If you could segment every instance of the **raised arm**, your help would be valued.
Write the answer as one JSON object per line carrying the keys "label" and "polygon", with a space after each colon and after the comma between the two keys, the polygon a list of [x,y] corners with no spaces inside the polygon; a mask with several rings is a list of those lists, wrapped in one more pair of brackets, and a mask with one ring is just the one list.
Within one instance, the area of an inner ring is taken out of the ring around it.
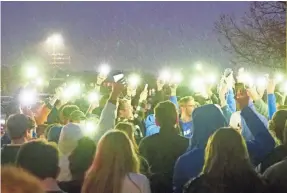
{"label": "raised arm", "polygon": [[116,114],[115,114],[117,102],[120,95],[124,89],[124,85],[118,83],[114,83],[112,91],[110,95],[109,99],[104,107],[104,108],[101,114],[96,135],[96,140],[97,140],[107,131],[114,128],[115,124]]}
{"label": "raised arm", "polygon": [[236,97],[241,110],[241,115],[244,119],[248,127],[254,138],[255,139],[247,141],[247,146],[251,160],[255,166],[259,164],[273,149],[275,145],[275,142],[268,130],[264,124],[257,115],[254,111],[253,109],[248,106],[249,102],[249,97],[245,91],[241,92]]}

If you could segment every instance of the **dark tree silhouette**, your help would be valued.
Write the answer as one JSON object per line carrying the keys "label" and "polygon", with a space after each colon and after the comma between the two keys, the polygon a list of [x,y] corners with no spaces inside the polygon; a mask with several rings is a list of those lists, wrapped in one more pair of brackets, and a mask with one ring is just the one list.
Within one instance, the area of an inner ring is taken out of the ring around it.
{"label": "dark tree silhouette", "polygon": [[231,53],[234,57],[232,62],[236,65],[240,65],[244,64],[247,65],[269,67],[279,69],[284,69],[286,65],[286,2],[265,1],[267,2],[251,2],[249,9],[241,19],[240,22],[235,22],[234,16],[226,15],[221,15],[220,20],[215,23],[215,29],[220,35],[219,40],[225,50]]}

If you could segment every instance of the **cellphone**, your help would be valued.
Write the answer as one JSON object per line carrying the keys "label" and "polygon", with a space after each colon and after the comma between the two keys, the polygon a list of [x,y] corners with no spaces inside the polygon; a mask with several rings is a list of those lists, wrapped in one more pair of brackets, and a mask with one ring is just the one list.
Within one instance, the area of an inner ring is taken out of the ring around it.
{"label": "cellphone", "polygon": [[225,69],[224,73],[224,77],[226,77],[226,78],[230,76],[233,72],[232,69],[228,68],[226,69]]}
{"label": "cellphone", "polygon": [[124,78],[124,74],[120,73],[121,74],[117,74],[113,76],[114,82],[118,82]]}

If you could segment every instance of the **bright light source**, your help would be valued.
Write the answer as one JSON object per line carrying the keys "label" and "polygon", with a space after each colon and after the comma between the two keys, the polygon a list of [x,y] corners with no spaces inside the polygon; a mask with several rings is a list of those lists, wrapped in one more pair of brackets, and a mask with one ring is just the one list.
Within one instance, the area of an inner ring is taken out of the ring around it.
{"label": "bright light source", "polygon": [[255,81],[254,80],[251,75],[247,72],[244,72],[244,70],[242,67],[243,71],[242,69],[241,71],[238,75],[237,79],[238,79],[237,81],[241,83],[243,83],[248,86],[250,87],[254,86]]}
{"label": "bright light source", "polygon": [[172,79],[172,83],[179,84],[182,80],[183,78],[181,73],[177,72],[173,74]]}
{"label": "bright light source", "polygon": [[79,93],[81,90],[81,84],[79,83],[74,83],[70,85],[70,89],[75,93]]}
{"label": "bright light source", "polygon": [[93,103],[99,101],[99,94],[96,92],[92,92],[88,95],[88,99],[90,103]]}
{"label": "bright light source", "polygon": [[202,71],[203,68],[201,63],[197,63],[195,68],[197,69],[195,70]]}
{"label": "bright light source", "polygon": [[267,85],[267,81],[266,77],[260,77],[256,79],[256,86],[260,88],[265,88]]}
{"label": "bright light source", "polygon": [[245,70],[243,67],[239,69],[238,72],[239,73],[243,73]]}
{"label": "bright light source", "polygon": [[38,74],[38,69],[34,66],[30,66],[26,68],[26,72],[25,73],[28,79],[29,78],[35,78]]}
{"label": "bright light source", "polygon": [[42,78],[38,77],[35,81],[36,85],[38,86],[42,86],[44,84],[44,80]]}
{"label": "bright light source", "polygon": [[283,81],[284,80],[284,76],[281,74],[277,74],[275,77],[276,84],[277,83],[279,83]]}
{"label": "bright light source", "polygon": [[0,121],[1,125],[3,125],[5,124],[5,120],[3,119],[1,119],[1,123]]}
{"label": "bright light source", "polygon": [[245,80],[245,84],[249,86],[250,87],[254,86],[254,80],[251,75],[250,75],[246,73],[245,78],[246,76]]}
{"label": "bright light source", "polygon": [[63,38],[61,34],[54,34],[47,39],[47,43],[52,45],[55,46],[62,45],[63,43]]}
{"label": "bright light source", "polygon": [[283,84],[283,88],[282,89],[286,96],[287,94],[287,81]]}
{"label": "bright light source", "polygon": [[206,81],[208,84],[215,84],[217,80],[217,77],[213,74],[209,74],[208,76],[207,74]]}
{"label": "bright light source", "polygon": [[29,106],[36,103],[37,101],[37,95],[36,90],[30,89],[26,89],[22,91],[19,96],[19,100],[21,104],[25,106]]}
{"label": "bright light source", "polygon": [[195,91],[196,92],[201,93],[205,92],[206,88],[205,90],[206,85],[205,84],[204,79],[200,78],[201,77],[197,77],[193,79],[191,83],[191,89]]}
{"label": "bright light source", "polygon": [[168,70],[163,70],[160,74],[159,79],[165,82],[168,82],[170,80],[171,76],[170,71]]}
{"label": "bright light source", "polygon": [[94,121],[86,121],[85,127],[84,129],[84,133],[86,136],[90,136],[94,134],[97,128],[97,127]]}
{"label": "bright light source", "polygon": [[73,84],[69,84],[63,91],[62,96],[65,100],[68,100],[73,97],[79,94],[80,94],[81,88],[81,84],[79,83],[71,83]]}
{"label": "bright light source", "polygon": [[110,70],[110,66],[106,64],[102,64],[99,68],[99,73],[102,75],[107,76],[109,74]]}
{"label": "bright light source", "polygon": [[128,78],[128,84],[132,87],[137,87],[140,83],[141,79],[139,75],[137,74],[131,74]]}

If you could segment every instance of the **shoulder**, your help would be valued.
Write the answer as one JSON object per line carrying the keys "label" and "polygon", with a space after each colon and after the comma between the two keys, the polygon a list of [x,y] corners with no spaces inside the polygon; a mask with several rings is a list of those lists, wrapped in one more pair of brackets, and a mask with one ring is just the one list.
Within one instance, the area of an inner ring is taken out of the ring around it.
{"label": "shoulder", "polygon": [[145,175],[136,173],[129,173],[128,176],[129,178],[136,182],[143,182],[148,181],[147,177]]}
{"label": "shoulder", "polygon": [[194,178],[190,180],[184,185],[183,192],[186,193],[193,193],[206,192],[210,192],[210,189],[209,189],[206,177],[203,175],[200,176],[195,178]]}
{"label": "shoulder", "polygon": [[286,172],[283,172],[287,170],[287,158],[284,159],[284,160],[280,162],[275,164],[267,169],[264,174],[265,177],[268,178],[272,178],[278,175],[285,173]]}
{"label": "shoulder", "polygon": [[158,132],[157,134],[154,134],[150,136],[145,137],[141,140],[140,144],[143,144],[148,143],[152,141],[157,140],[157,139],[159,136]]}
{"label": "shoulder", "polygon": [[180,140],[184,143],[189,144],[189,139],[180,135],[178,135],[178,139]]}

